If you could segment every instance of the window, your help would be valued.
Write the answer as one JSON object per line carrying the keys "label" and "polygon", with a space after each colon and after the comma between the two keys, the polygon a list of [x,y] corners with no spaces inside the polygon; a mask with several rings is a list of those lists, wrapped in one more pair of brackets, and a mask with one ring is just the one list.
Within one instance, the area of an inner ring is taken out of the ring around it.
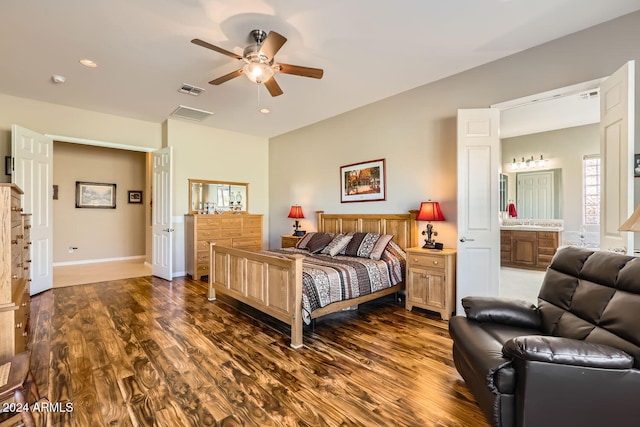
{"label": "window", "polygon": [[583,223],[590,225],[598,225],[600,220],[600,155],[585,155],[583,158],[583,163],[584,187],[583,196],[584,216]]}

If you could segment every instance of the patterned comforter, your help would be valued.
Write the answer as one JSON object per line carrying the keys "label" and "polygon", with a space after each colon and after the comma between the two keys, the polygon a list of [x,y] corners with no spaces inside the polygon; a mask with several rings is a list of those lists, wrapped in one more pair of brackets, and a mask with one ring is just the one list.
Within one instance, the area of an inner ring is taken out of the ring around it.
{"label": "patterned comforter", "polygon": [[279,255],[286,254],[302,254],[306,256],[303,262],[303,281],[302,312],[305,323],[310,324],[310,313],[316,309],[323,307],[335,302],[346,300],[369,294],[395,285],[403,281],[406,262],[406,255],[400,247],[386,249],[379,261],[366,258],[343,256],[339,255],[334,257],[321,254],[311,254],[307,251],[294,248],[290,248],[271,250],[265,252]]}

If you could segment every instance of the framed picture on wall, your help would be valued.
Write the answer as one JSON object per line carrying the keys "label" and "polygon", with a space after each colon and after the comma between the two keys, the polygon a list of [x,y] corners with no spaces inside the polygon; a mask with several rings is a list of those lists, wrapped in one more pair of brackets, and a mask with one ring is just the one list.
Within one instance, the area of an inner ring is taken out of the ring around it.
{"label": "framed picture on wall", "polygon": [[133,204],[141,204],[142,202],[142,191],[128,191],[128,203]]}
{"label": "framed picture on wall", "polygon": [[114,209],[116,208],[116,184],[99,183],[91,182],[82,182],[76,181],[76,208],[91,208]]}
{"label": "framed picture on wall", "polygon": [[385,159],[380,159],[347,165],[340,167],[341,199],[341,203],[352,202],[377,201],[386,200],[386,187],[385,164]]}

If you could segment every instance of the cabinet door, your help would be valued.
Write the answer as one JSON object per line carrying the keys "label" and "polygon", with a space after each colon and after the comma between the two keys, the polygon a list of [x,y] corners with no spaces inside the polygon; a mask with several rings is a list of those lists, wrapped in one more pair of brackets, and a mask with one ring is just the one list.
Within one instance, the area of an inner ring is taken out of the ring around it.
{"label": "cabinet door", "polygon": [[438,309],[443,308],[445,304],[446,293],[444,275],[441,271],[437,271],[417,268],[410,268],[408,275],[407,285],[409,289],[407,293],[407,297],[411,306],[417,305],[428,309],[430,307]]}
{"label": "cabinet door", "polygon": [[535,232],[521,232],[517,233],[515,231],[512,235],[512,257],[513,263],[518,265],[533,266],[537,265],[537,236]]}

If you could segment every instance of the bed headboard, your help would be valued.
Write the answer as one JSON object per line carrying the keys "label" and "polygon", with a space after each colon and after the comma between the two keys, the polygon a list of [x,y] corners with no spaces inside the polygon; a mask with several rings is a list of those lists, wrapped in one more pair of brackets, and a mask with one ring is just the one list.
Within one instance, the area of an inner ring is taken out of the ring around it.
{"label": "bed headboard", "polygon": [[322,211],[316,211],[318,231],[335,233],[364,232],[394,235],[393,241],[404,249],[418,245],[417,223],[415,219],[417,211],[412,211],[406,214],[327,214]]}

